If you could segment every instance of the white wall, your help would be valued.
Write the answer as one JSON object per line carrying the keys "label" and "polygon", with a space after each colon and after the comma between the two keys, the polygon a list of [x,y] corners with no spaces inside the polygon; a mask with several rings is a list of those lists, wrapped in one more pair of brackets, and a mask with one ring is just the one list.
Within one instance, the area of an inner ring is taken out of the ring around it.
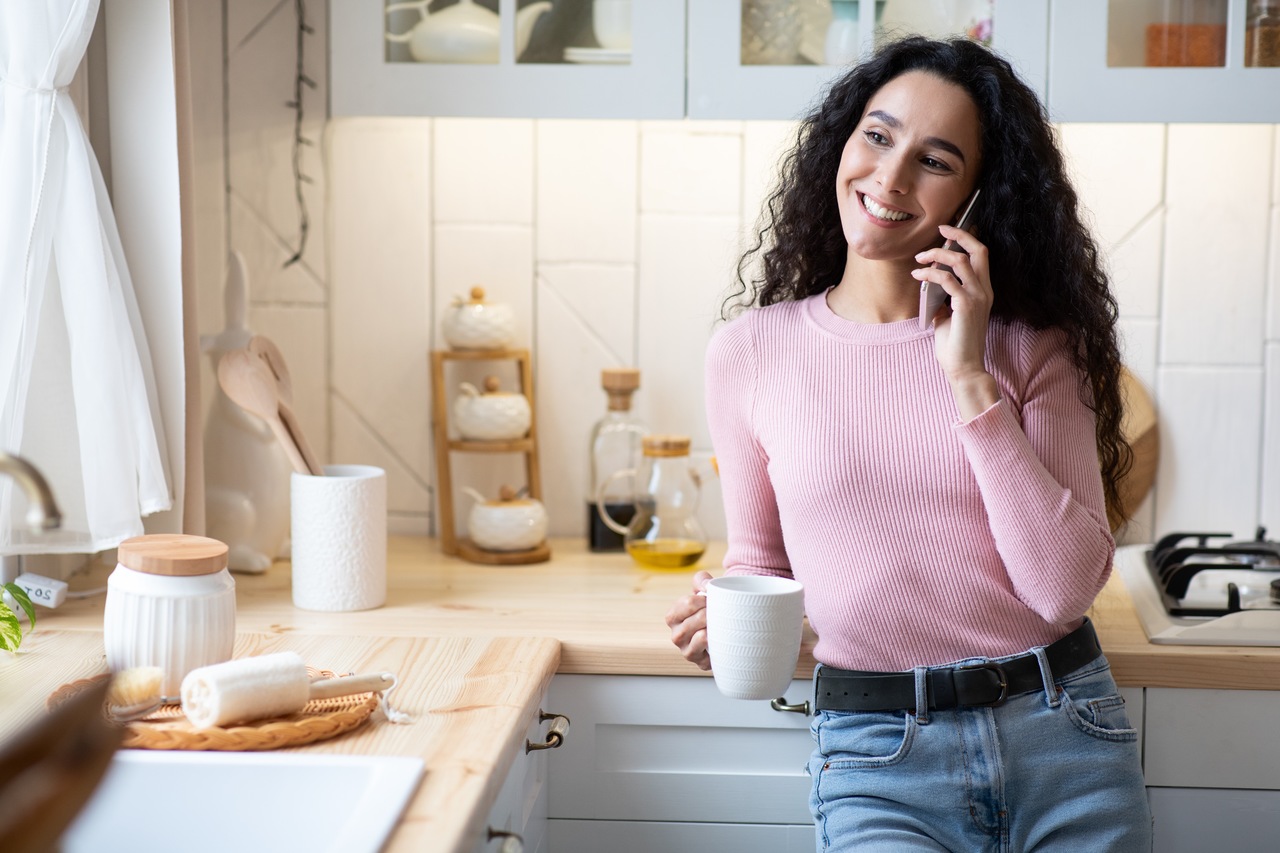
{"label": "white wall", "polygon": [[[440,346],[440,316],[452,297],[479,283],[522,317],[519,342],[533,349],[544,493],[556,535],[581,532],[587,430],[606,405],[598,371],[610,365],[636,365],[643,373],[636,408],[655,431],[688,433],[701,453],[710,453],[702,409],[702,354],[744,235],[755,216],[775,158],[792,127],[788,123],[420,119],[347,119],[325,127],[323,148],[307,150],[313,234],[303,264],[280,269],[297,232],[288,144],[292,133],[292,4],[228,0],[228,128],[231,246],[250,255],[253,328],[279,341],[296,376],[299,417],[326,461],[376,463],[389,469],[392,530],[429,533],[433,514],[428,351]],[[1060,129],[1082,195],[1114,273],[1129,364],[1151,389],[1159,410],[1163,451],[1156,487],[1125,539],[1138,542],[1173,529],[1220,530],[1249,535],[1260,522],[1280,533],[1280,148],[1272,125],[1068,125]],[[498,481],[513,481],[513,459],[459,458],[454,481],[494,493]],[[704,492],[703,519],[713,536],[723,534],[718,488]],[[323,81],[323,20],[308,49],[307,73]],[[323,91],[306,96],[312,131],[319,131]],[[221,317],[204,317],[202,328],[216,331]]]}

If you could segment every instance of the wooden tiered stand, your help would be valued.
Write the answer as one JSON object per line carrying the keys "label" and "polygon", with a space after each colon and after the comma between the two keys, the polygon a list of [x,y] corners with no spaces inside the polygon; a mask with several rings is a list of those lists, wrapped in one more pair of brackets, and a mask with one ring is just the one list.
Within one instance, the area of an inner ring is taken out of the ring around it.
{"label": "wooden tiered stand", "polygon": [[[528,496],[541,501],[540,473],[536,431],[536,407],[534,403],[530,354],[528,349],[502,349],[498,350],[433,350],[431,354],[433,389],[433,433],[435,446],[440,527],[439,534],[443,552],[473,562],[489,564],[519,564],[541,562],[550,559],[550,548],[545,542],[535,548],[521,551],[495,551],[479,548],[467,538],[457,536],[454,509],[454,489],[451,464],[453,452],[478,453],[523,453],[525,461]],[[445,367],[451,361],[468,362],[491,361],[516,361],[521,393],[528,399],[531,413],[528,435],[522,439],[491,441],[454,439],[450,438]]]}

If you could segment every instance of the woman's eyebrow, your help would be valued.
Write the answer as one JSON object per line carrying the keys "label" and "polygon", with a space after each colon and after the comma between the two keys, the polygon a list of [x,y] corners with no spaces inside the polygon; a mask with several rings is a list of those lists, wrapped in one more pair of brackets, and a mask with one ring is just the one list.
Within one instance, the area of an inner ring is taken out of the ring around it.
{"label": "woman's eyebrow", "polygon": [[[955,156],[964,164],[965,158],[960,148],[948,140],[938,137],[927,137],[922,140],[926,145],[939,148]],[[866,118],[874,118],[894,129],[900,129],[902,124],[896,117],[882,110],[874,110],[866,114]]]}

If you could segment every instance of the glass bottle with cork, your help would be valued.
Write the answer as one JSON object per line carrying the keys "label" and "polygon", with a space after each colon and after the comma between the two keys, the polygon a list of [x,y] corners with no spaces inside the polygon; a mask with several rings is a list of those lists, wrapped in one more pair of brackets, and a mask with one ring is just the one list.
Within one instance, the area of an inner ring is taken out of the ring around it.
{"label": "glass bottle with cork", "polygon": [[640,370],[628,368],[612,368],[601,371],[601,384],[608,396],[608,407],[605,415],[595,423],[590,433],[589,454],[589,478],[587,494],[587,518],[588,544],[591,551],[602,552],[624,551],[624,537],[604,524],[597,505],[597,498],[602,495],[607,513],[625,527],[635,514],[635,483],[633,477],[620,477],[612,480],[602,494],[601,487],[615,472],[637,468],[641,457],[642,440],[646,431],[644,425],[632,411],[632,395],[640,386]]}
{"label": "glass bottle with cork", "polygon": [[1280,67],[1280,0],[1250,0],[1246,22],[1245,63],[1246,67]]}

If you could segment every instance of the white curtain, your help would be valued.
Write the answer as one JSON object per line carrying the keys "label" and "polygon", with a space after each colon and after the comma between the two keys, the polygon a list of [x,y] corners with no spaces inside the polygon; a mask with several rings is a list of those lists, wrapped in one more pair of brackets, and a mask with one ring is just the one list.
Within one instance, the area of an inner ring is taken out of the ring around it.
{"label": "white curtain", "polygon": [[100,0],[0,0],[0,449],[23,456],[44,473],[64,514],[62,529],[34,535],[25,527],[26,500],[9,479],[0,477],[0,554],[101,551],[143,532],[142,516],[170,508],[172,500],[150,352],[102,175],[67,89],[88,46]]}

